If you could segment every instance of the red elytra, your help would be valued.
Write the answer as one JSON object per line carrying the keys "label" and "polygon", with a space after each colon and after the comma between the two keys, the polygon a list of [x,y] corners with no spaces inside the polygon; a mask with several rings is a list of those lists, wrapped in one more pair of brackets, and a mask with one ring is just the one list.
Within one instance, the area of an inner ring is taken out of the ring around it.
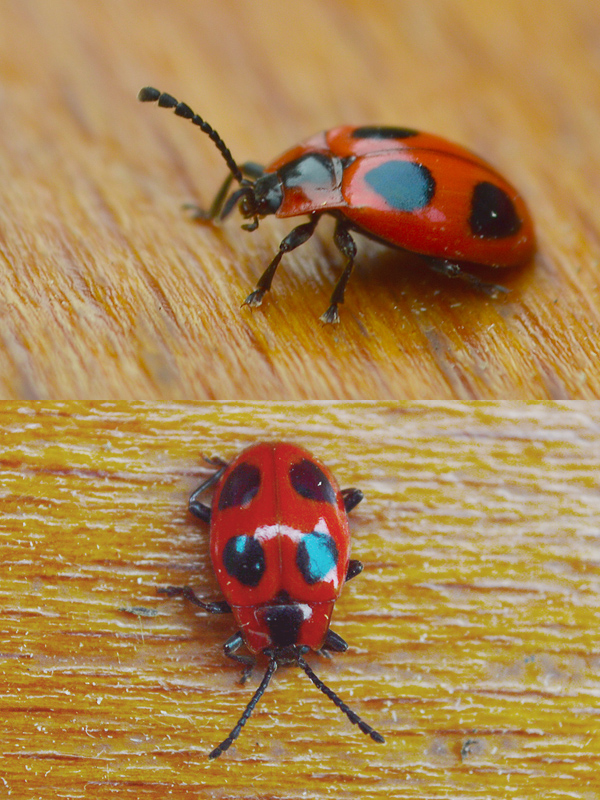
{"label": "red elytra", "polygon": [[[253,220],[243,228],[255,231],[260,218],[272,214],[278,217],[309,216],[311,220],[292,230],[280,243],[279,250],[244,303],[251,306],[259,306],[270,287],[282,255],[303,244],[313,233],[322,214],[332,214],[336,219],[334,242],[347,261],[321,321],[339,322],[338,305],[344,301],[345,289],[354,265],[356,246],[351,234],[354,230],[382,243],[420,255],[434,270],[453,277],[462,276],[481,288],[505,291],[502,287],[486,284],[460,269],[464,262],[496,267],[514,267],[530,261],[536,247],[532,220],[520,194],[491,165],[468,150],[441,137],[406,128],[374,126],[344,126],[322,132],[293,147],[265,168],[251,162],[238,166],[218,133],[185,104],[149,86],[137,95],[141,101],[155,101],[196,124],[212,138],[231,171],[208,212],[195,208],[194,218],[205,220],[226,217],[237,204],[244,218]],[[229,195],[232,179],[239,181],[240,188]]]}
{"label": "red elytra", "polygon": [[[362,563],[350,559],[350,540],[347,513],[363,499],[362,491],[355,489],[340,490],[331,472],[305,449],[289,443],[275,442],[252,445],[229,464],[217,460],[212,463],[221,468],[191,495],[189,508],[197,516],[210,524],[210,549],[213,566],[225,600],[211,603],[200,600],[190,587],[167,587],[158,591],[169,596],[181,595],[211,613],[232,613],[239,630],[224,645],[224,654],[245,665],[242,683],[247,678],[258,656],[268,658],[268,665],[260,685],[233,730],[208,757],[216,758],[229,748],[240,733],[279,665],[295,664],[301,667],[315,685],[333,701],[360,730],[380,743],[384,738],[354,712],[317,677],[303,656],[310,651],[345,652],[347,643],[329,628],[334,605],[344,583],[362,571]],[[199,495],[211,486],[215,486],[211,507],[199,502]],[[242,644],[252,653],[252,657],[237,654]]]}

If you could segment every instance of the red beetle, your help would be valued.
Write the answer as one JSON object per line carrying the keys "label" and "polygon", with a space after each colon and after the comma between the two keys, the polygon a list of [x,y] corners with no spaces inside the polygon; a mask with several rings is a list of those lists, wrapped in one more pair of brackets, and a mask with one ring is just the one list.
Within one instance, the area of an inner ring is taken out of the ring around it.
{"label": "red beetle", "polygon": [[[236,725],[224,741],[210,753],[209,758],[216,758],[229,748],[240,733],[279,665],[296,664],[304,670],[313,683],[364,732],[380,743],[384,738],[354,712],[318,678],[304,658],[309,650],[345,652],[347,643],[329,628],[334,604],[345,582],[362,572],[362,563],[349,559],[350,545],[347,513],[363,499],[362,491],[353,488],[341,491],[330,471],[303,448],[287,443],[259,443],[246,449],[229,464],[215,460],[220,469],[190,496],[189,510],[210,525],[210,549],[213,566],[225,600],[207,603],[199,599],[190,587],[167,587],[158,591],[169,596],[181,595],[212,614],[232,612],[239,629],[224,645],[224,653],[245,666],[242,682],[249,676],[257,655],[267,657],[268,665],[261,683]],[[200,494],[215,485],[211,508],[198,501]],[[238,655],[237,651],[244,643],[253,657]]]}
{"label": "red beetle", "polygon": [[[247,305],[258,306],[269,289],[282,256],[307,241],[313,233],[323,212],[336,217],[334,243],[348,261],[321,319],[325,323],[339,322],[338,305],[342,302],[357,250],[350,231],[357,231],[384,244],[419,254],[437,271],[450,276],[460,275],[481,288],[504,290],[461,272],[459,261],[497,267],[512,267],[526,263],[533,255],[535,244],[532,220],[520,195],[492,166],[469,151],[440,137],[407,128],[371,126],[342,126],[316,135],[286,152],[265,168],[251,162],[238,166],[219,134],[187,105],[149,86],[139,92],[140,101],[155,101],[196,124],[213,140],[231,171],[207,212],[195,208],[194,218],[206,220],[226,217],[238,203],[243,216],[253,221],[241,227],[255,231],[259,218],[274,213],[277,217],[310,216],[310,221],[295,228],[282,240],[279,250],[257,283],[256,289],[244,300]],[[228,196],[233,178],[241,187]]]}

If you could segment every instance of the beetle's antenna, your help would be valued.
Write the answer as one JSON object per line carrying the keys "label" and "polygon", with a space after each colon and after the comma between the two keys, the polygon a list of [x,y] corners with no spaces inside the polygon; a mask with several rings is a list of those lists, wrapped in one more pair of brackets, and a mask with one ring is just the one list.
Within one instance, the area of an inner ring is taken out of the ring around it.
{"label": "beetle's antenna", "polygon": [[216,131],[187,105],[166,93],[162,93],[154,87],[143,87],[138,94],[138,99],[142,102],[157,102],[160,107],[174,109],[175,114],[189,120],[210,137],[226,162],[229,169],[236,180],[241,184],[246,183],[241,171],[233,157],[229,149]]}
{"label": "beetle's antenna", "polygon": [[370,736],[375,741],[379,743],[384,743],[384,737],[364,721],[341,700],[336,693],[325,684],[313,671],[307,662],[298,654],[297,662],[317,688],[325,694],[349,719],[352,723],[357,724],[360,730],[365,734]]}
{"label": "beetle's antenna", "polygon": [[251,715],[255,707],[267,688],[270,681],[278,666],[276,661],[273,657],[269,662],[264,676],[260,685],[244,711],[238,722],[226,739],[208,755],[210,759],[214,759],[218,757],[227,750],[239,735],[243,727]]}

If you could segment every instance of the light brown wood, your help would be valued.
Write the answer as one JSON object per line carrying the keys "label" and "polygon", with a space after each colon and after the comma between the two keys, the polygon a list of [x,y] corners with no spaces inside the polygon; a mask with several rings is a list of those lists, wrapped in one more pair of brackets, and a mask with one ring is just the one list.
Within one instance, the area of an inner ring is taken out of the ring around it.
{"label": "light brown wood", "polygon": [[[0,516],[2,660],[0,785],[2,796],[13,798],[251,798],[350,797],[373,798],[597,798],[600,749],[598,653],[600,474],[600,407],[595,404],[560,405],[454,404],[377,405],[105,405],[1,406]],[[222,644],[233,631],[230,618],[209,616],[156,594],[157,585],[190,583],[207,600],[220,597],[209,564],[207,527],[186,512],[188,494],[208,472],[199,453],[228,457],[261,438],[291,439],[309,448],[332,468],[342,485],[362,487],[366,498],[351,514],[353,556],[364,560],[365,571],[345,588],[334,615],[334,627],[352,646],[331,661],[310,657],[322,678],[387,737],[383,746],[364,738],[296,669],[282,667],[235,747],[215,763],[206,754],[229,732],[257,685],[258,675],[245,687],[238,686],[239,669],[222,655]],[[138,618],[119,609],[136,606],[152,609],[156,616]]]}
{"label": "light brown wood", "polygon": [[[273,0],[152,0],[96,3],[91,0],[7,0],[1,5],[0,272],[1,283],[0,396],[7,398],[207,399],[588,398],[600,396],[599,345],[600,318],[599,265],[600,84],[594,65],[598,34],[597,0],[402,2],[306,1],[299,5]],[[238,213],[220,227],[193,225],[180,209],[183,202],[209,204],[227,169],[209,140],[187,122],[135,100],[138,89],[153,83],[189,103],[221,132],[237,159],[265,162],[314,132],[343,123],[400,124],[440,133],[486,157],[516,184],[532,207],[540,248],[533,263],[522,269],[484,274],[511,289],[507,298],[491,299],[458,282],[432,275],[420,261],[358,238],[359,256],[338,327],[318,323],[342,264],[325,221],[312,241],[284,259],[270,297],[254,312],[240,306],[294,221],[267,219],[253,235],[240,230]]]}

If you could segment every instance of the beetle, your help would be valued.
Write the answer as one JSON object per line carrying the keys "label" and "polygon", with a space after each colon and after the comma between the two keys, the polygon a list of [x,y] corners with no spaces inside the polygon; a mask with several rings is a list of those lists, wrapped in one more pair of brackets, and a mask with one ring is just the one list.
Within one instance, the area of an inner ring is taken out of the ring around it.
{"label": "beetle", "polygon": [[[212,139],[231,171],[207,211],[191,206],[195,220],[225,219],[238,204],[243,218],[253,220],[241,227],[252,232],[258,227],[259,219],[271,214],[284,218],[307,214],[311,219],[293,229],[281,242],[278,251],[243,304],[253,307],[261,305],[283,255],[306,242],[312,235],[321,216],[326,213],[336,217],[334,242],[347,262],[329,301],[330,305],[320,319],[326,323],[339,322],[338,307],[342,302],[358,249],[351,234],[354,230],[386,245],[418,254],[436,271],[451,277],[462,277],[482,289],[505,291],[504,287],[487,284],[462,271],[460,264],[467,262],[494,267],[511,267],[525,264],[534,255],[535,239],[531,217],[520,194],[488,163],[466,149],[438,136],[403,127],[363,126],[343,126],[319,133],[288,150],[265,168],[250,161],[239,166],[218,133],[188,106],[152,87],[144,87],[137,96],[141,102],[155,102],[196,125]],[[229,195],[232,180],[239,182],[239,188]]]}
{"label": "beetle", "polygon": [[[229,464],[218,459],[210,461],[219,469],[191,494],[188,510],[210,525],[210,554],[216,576],[225,600],[207,603],[198,598],[190,586],[160,588],[159,593],[169,596],[182,596],[211,614],[232,613],[239,630],[226,641],[223,653],[244,666],[242,684],[247,679],[258,658],[268,660],[262,681],[232,731],[209,755],[212,760],[225,752],[237,738],[280,665],[297,664],[323,693],[364,733],[381,744],[384,737],[358,716],[312,670],[305,658],[308,652],[345,652],[349,645],[329,627],[334,605],[344,583],[359,574],[363,568],[360,561],[350,559],[350,540],[347,514],[363,499],[363,493],[355,487],[341,491],[329,469],[302,447],[283,442],[263,442],[248,447]],[[201,493],[214,486],[211,508],[199,500]],[[251,656],[237,654],[244,644]]]}

